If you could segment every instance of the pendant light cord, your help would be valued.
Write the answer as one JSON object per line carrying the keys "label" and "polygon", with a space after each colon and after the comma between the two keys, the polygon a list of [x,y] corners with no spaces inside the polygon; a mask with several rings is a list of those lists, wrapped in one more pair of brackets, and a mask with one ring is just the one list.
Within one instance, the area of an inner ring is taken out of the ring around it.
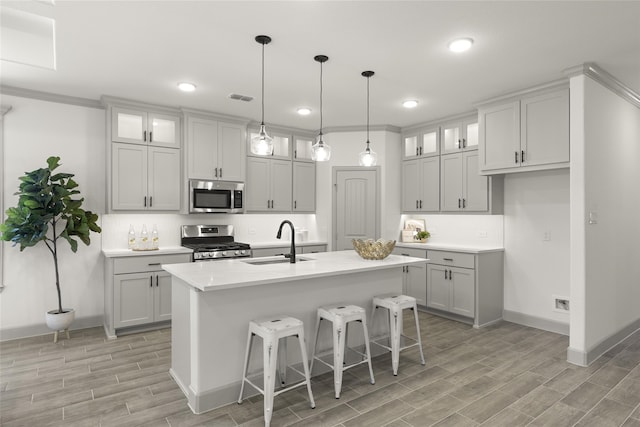
{"label": "pendant light cord", "polygon": [[370,104],[369,97],[369,83],[370,77],[367,77],[367,143],[367,150],[369,147],[369,102]]}
{"label": "pendant light cord", "polygon": [[264,68],[265,70],[264,65],[265,61],[264,60],[264,55],[265,45],[266,44],[262,43],[262,92],[261,99],[262,113],[262,117],[261,124],[264,125]]}
{"label": "pendant light cord", "polygon": [[324,63],[320,62],[320,130],[319,134],[322,135],[323,119],[323,106],[322,102],[323,86],[323,64]]}

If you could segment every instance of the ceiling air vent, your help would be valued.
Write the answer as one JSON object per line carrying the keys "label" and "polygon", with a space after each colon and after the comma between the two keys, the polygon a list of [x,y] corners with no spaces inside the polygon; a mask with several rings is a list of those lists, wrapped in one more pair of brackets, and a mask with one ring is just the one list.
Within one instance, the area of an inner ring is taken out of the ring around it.
{"label": "ceiling air vent", "polygon": [[233,93],[228,96],[230,99],[243,101],[245,102],[249,102],[253,100],[254,98],[250,96],[247,96]]}

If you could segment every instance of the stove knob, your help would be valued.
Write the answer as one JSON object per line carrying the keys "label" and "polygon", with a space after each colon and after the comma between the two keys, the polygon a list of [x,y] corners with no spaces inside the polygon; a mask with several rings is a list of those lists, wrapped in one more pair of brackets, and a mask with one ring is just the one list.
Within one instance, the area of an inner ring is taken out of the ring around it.
{"label": "stove knob", "polygon": [[224,257],[228,256],[228,255],[227,251],[223,251],[222,254],[222,256],[226,256]]}
{"label": "stove knob", "polygon": [[240,254],[242,255],[246,255],[246,250],[240,250]]}
{"label": "stove knob", "polygon": [[241,253],[241,251],[237,250],[236,250],[234,254],[236,255],[240,255]]}

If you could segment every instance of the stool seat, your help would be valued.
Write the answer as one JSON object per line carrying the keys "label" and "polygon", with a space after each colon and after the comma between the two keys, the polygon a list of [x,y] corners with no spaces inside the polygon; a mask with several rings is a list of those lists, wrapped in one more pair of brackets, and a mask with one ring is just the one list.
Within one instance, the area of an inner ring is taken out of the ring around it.
{"label": "stool seat", "polygon": [[[425,366],[425,361],[422,347],[421,338],[417,308],[417,300],[413,297],[401,294],[384,294],[373,297],[373,305],[372,324],[378,308],[383,308],[388,310],[389,318],[389,335],[384,336],[372,341],[375,344],[392,352],[392,363],[393,375],[397,376],[399,365],[399,355],[400,351],[416,346],[420,349],[421,364]],[[403,318],[402,314],[404,309],[410,309],[413,311],[415,320],[417,337],[414,339],[403,334]],[[400,346],[401,338],[414,342],[404,346]],[[385,345],[380,342],[380,338],[389,338],[390,346]]]}
{"label": "stool seat", "polygon": [[[372,367],[370,347],[366,317],[366,311],[361,307],[354,305],[345,304],[341,305],[323,306],[318,308],[317,313],[317,320],[315,344],[311,360],[310,370],[312,371],[314,362],[317,361],[331,368],[334,373],[334,386],[336,400],[340,397],[343,373],[346,370],[364,363],[368,363],[371,384],[375,383]],[[318,356],[317,352],[318,340],[322,320],[326,320],[332,322],[333,342],[333,364],[328,363]],[[348,346],[348,326],[350,322],[357,322],[362,324],[364,337],[365,353],[362,353]],[[345,353],[350,350],[363,358],[359,361],[348,365],[345,364]]]}
{"label": "stool seat", "polygon": [[[249,328],[241,388],[238,403],[242,403],[245,383],[249,384],[264,395],[264,411],[265,427],[269,427],[272,416],[274,397],[281,393],[306,384],[311,408],[316,408],[311,388],[310,377],[310,371],[308,367],[308,360],[304,338],[304,326],[302,321],[288,316],[280,316],[266,319],[254,320],[249,323]],[[287,353],[286,342],[288,337],[297,337],[299,342],[303,369],[304,373],[298,371],[292,367],[288,367],[304,376],[305,380],[284,388],[287,365],[286,360]],[[248,377],[248,368],[254,336],[262,337],[263,343],[263,384],[262,388],[252,382]],[[281,378],[282,388],[275,393],[275,379],[277,375],[278,367],[277,361],[281,363],[279,369]]]}

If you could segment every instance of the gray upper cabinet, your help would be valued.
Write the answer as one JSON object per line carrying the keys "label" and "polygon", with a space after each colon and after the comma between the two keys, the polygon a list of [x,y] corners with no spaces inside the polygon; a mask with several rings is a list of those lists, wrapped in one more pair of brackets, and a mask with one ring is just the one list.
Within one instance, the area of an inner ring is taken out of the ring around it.
{"label": "gray upper cabinet", "polygon": [[180,119],[178,115],[172,115],[147,111],[140,109],[112,107],[111,134],[111,140],[115,142],[159,146],[171,148],[180,148]]}
{"label": "gray upper cabinet", "polygon": [[566,84],[536,91],[530,91],[518,97],[482,104],[479,109],[479,129],[480,173],[493,174],[569,167],[569,91]]}
{"label": "gray upper cabinet", "polygon": [[470,151],[454,154],[450,154],[441,156],[441,210],[451,212],[465,211],[468,212],[484,212],[489,210],[489,177],[479,175],[478,170],[478,151]]}
{"label": "gray upper cabinet", "polygon": [[309,162],[293,161],[293,180],[292,184],[293,190],[293,212],[315,212],[316,208],[316,166],[314,162]]}
{"label": "gray upper cabinet", "polygon": [[[274,131],[273,129],[267,128],[267,132],[272,139],[273,149],[272,158],[287,159],[292,159],[292,142],[293,138],[292,135],[285,132]],[[250,149],[251,139],[259,134],[257,129],[250,129],[247,141],[247,147],[246,152],[248,156],[265,157],[265,156],[253,154]]]}
{"label": "gray upper cabinet", "polygon": [[187,178],[192,179],[224,180],[231,181],[245,181],[245,127],[240,124],[229,123],[199,116],[185,115],[186,124]]}
{"label": "gray upper cabinet", "polygon": [[402,212],[437,212],[440,208],[440,158],[438,156],[405,161],[402,162]]}
{"label": "gray upper cabinet", "polygon": [[294,147],[293,155],[293,159],[297,161],[301,161],[312,162],[312,155],[311,148],[315,141],[315,139],[307,136],[293,135]]}
{"label": "gray upper cabinet", "polygon": [[289,160],[283,160],[261,157],[247,157],[247,181],[246,210],[249,212],[291,212],[292,208],[292,162]]}
{"label": "gray upper cabinet", "polygon": [[415,129],[402,134],[402,145],[403,159],[406,160],[414,159],[423,157],[436,156],[440,153],[439,126],[429,126],[423,128]]}
{"label": "gray upper cabinet", "polygon": [[440,139],[441,143],[441,154],[446,154],[478,149],[478,117],[475,115],[464,119],[446,123],[441,126],[441,135]]}

